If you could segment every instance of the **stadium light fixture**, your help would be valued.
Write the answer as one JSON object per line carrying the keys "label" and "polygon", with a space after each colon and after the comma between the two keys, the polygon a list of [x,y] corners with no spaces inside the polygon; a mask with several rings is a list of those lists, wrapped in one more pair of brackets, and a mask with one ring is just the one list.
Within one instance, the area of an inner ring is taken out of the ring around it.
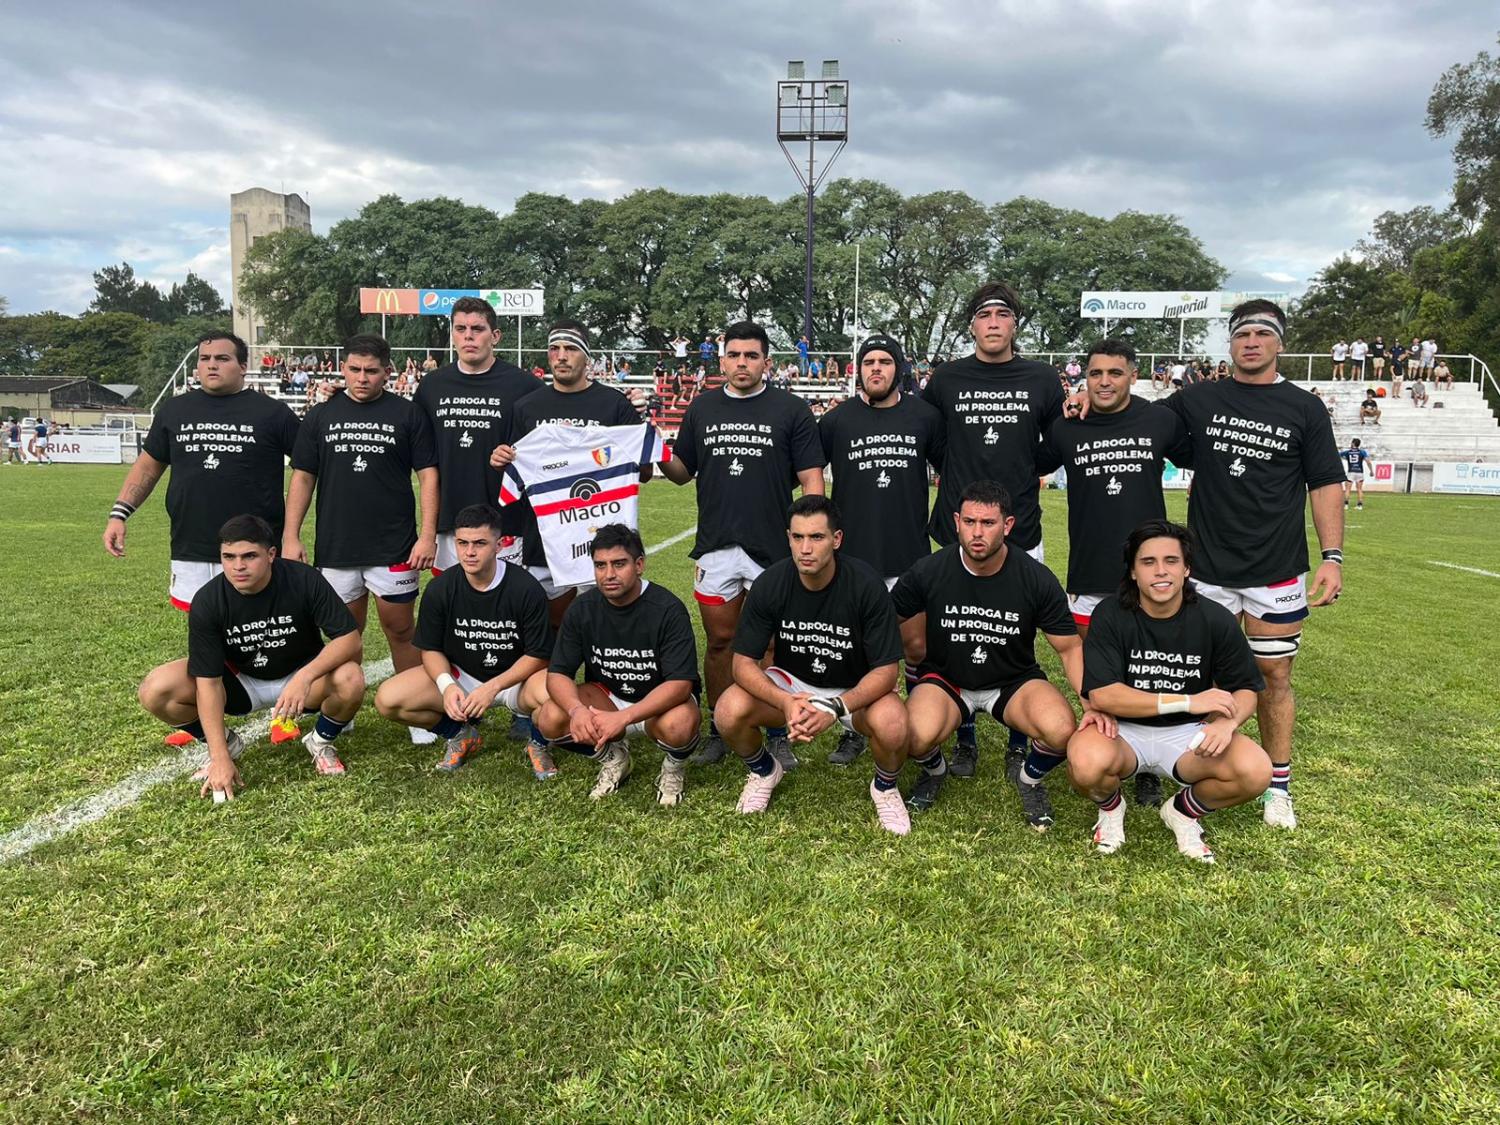
{"label": "stadium light fixture", "polygon": [[[778,143],[806,195],[806,255],[804,295],[804,334],[811,346],[813,342],[812,310],[813,304],[814,205],[816,192],[847,142],[849,117],[849,84],[841,78],[838,60],[823,60],[820,79],[807,78],[804,60],[792,60],[787,63],[787,78],[777,83],[776,131]],[[788,142],[808,145],[805,165],[789,149]],[[818,141],[837,144],[831,154],[819,162],[817,148]]]}

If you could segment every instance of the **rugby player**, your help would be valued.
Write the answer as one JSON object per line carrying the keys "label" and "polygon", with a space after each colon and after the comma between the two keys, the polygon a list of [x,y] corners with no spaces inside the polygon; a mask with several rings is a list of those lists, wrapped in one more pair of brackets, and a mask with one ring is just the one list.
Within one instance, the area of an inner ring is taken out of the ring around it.
{"label": "rugby player", "polygon": [[1184,787],[1159,811],[1184,856],[1213,864],[1214,854],[1203,838],[1201,820],[1210,811],[1247,803],[1262,793],[1271,779],[1271,765],[1263,749],[1238,730],[1255,710],[1257,693],[1264,684],[1247,642],[1231,612],[1197,595],[1190,580],[1193,562],[1192,537],[1184,526],[1154,518],[1134,529],[1124,547],[1125,572],[1116,594],[1098,603],[1084,648],[1084,687],[1090,705],[1115,717],[1119,724],[1114,738],[1095,728],[1080,729],[1067,744],[1068,773],[1075,789],[1096,802],[1100,812],[1092,836],[1097,851],[1109,855],[1125,843],[1125,805],[1119,783],[1138,771],[1175,777]]}
{"label": "rugby player", "polygon": [[[906,757],[907,720],[897,690],[901,645],[895,616],[879,573],[857,558],[839,554],[842,533],[839,509],[831,500],[816,494],[803,496],[790,506],[786,532],[792,557],[769,565],[750,590],[734,638],[733,683],[720,698],[714,714],[725,741],[746,762],[749,773],[736,807],[743,814],[763,812],[786,771],[763,742],[761,730],[783,722],[794,742],[810,742],[835,722],[872,740],[876,774],[869,791],[883,829],[902,836],[910,832],[910,820],[896,782]],[[776,663],[763,669],[760,662],[773,645]]]}
{"label": "rugby player", "polygon": [[362,640],[352,613],[323,576],[306,564],[278,558],[274,528],[259,515],[240,515],[225,522],[219,532],[220,572],[196,591],[188,615],[188,657],[155,667],[140,685],[137,696],[145,710],[208,746],[207,764],[193,776],[203,782],[199,795],[231,800],[243,783],[236,762],[246,747],[239,733],[225,729],[225,714],[242,715],[269,707],[277,720],[294,720],[306,710],[317,712],[315,727],[302,738],[318,773],[338,776],[346,772],[333,743],[354,717],[363,699]]}
{"label": "rugby player", "polygon": [[[316,490],[315,565],[349,606],[362,633],[372,593],[396,674],[418,666],[420,659],[412,641],[419,574],[435,560],[438,506],[438,473],[431,432],[418,408],[405,397],[385,392],[391,357],[388,341],[376,335],[356,335],[345,343],[342,362],[343,390],[306,413],[294,449],[281,558],[307,562],[300,531]],[[420,534],[411,483],[415,471],[422,497]],[[413,726],[410,737],[419,744],[432,740],[424,727]]]}
{"label": "rugby player", "polygon": [[1363,510],[1363,486],[1365,478],[1365,465],[1372,460],[1369,453],[1361,447],[1360,438],[1352,438],[1348,449],[1340,451],[1339,455],[1345,467],[1347,475],[1343,485],[1343,507],[1348,510],[1351,488],[1356,491],[1357,510]]}
{"label": "rugby player", "polygon": [[[455,300],[449,317],[456,360],[424,375],[413,398],[432,427],[439,471],[439,520],[434,575],[456,563],[453,520],[459,510],[474,504],[493,504],[499,495],[500,475],[489,463],[495,448],[507,440],[512,413],[518,401],[541,388],[542,382],[496,356],[495,350],[501,338],[496,311],[488,302],[474,296]],[[523,554],[524,516],[519,509],[502,513],[501,558],[519,565]],[[516,739],[527,740],[530,725],[516,716],[509,734]]]}
{"label": "rugby player", "polygon": [[[966,318],[975,343],[974,354],[939,365],[923,392],[923,398],[938,409],[945,424],[946,450],[944,469],[929,523],[929,535],[940,545],[955,543],[954,518],[962,490],[978,479],[998,482],[1014,500],[1014,544],[1042,562],[1043,554],[1038,475],[1034,457],[1038,441],[1061,412],[1064,396],[1055,368],[1017,355],[1015,343],[1022,307],[1014,290],[1004,282],[993,281],[980,286],[967,301]],[[974,776],[979,751],[973,726],[966,722],[959,730],[952,768],[956,777]],[[1012,729],[1009,737],[1007,768],[1014,776],[1025,748],[1025,738]]]}
{"label": "rugby player", "polygon": [[[766,383],[771,347],[766,330],[748,320],[727,327],[721,368],[726,380],[721,387],[697,395],[685,411],[664,475],[680,486],[696,479],[697,531],[691,557],[697,561],[694,590],[705,632],[704,678],[710,715],[731,680],[731,646],[747,592],[767,565],[789,556],[784,520],[795,483],[805,495],[822,495],[824,459],[815,422],[807,401]],[[694,762],[707,765],[721,760],[727,748],[712,719],[709,741]],[[772,748],[787,769],[797,764],[785,732],[772,732]]]}
{"label": "rugby player", "polygon": [[199,338],[195,375],[200,388],[167,399],[156,413],[141,452],[129,471],[108,518],[102,542],[114,557],[125,556],[126,521],[148,497],[166,470],[171,467],[166,500],[170,526],[170,601],[175,607],[187,612],[198,589],[222,571],[218,533],[227,520],[239,514],[256,515],[270,523],[279,543],[284,517],[283,488],[285,459],[293,453],[299,422],[288,406],[244,385],[249,349],[241,338],[226,332],[210,332]]}
{"label": "rugby player", "polygon": [[[832,471],[834,497],[844,515],[841,555],[866,561],[883,578],[888,589],[917,560],[931,553],[926,527],[929,495],[928,470],[941,471],[945,431],[936,409],[918,397],[899,390],[908,369],[900,343],[891,336],[877,333],[863,340],[858,351],[857,393],[817,421],[824,455]],[[834,766],[851,764],[865,748],[864,736],[847,729],[828,759]],[[902,630],[908,670],[920,662],[922,638],[919,619]]]}
{"label": "rugby player", "polygon": [[382,683],[374,700],[378,712],[389,720],[428,730],[445,741],[444,753],[435,769],[452,774],[470,760],[483,744],[479,726],[486,713],[497,704],[526,719],[546,700],[545,666],[552,650],[545,595],[536,580],[522,567],[502,560],[501,514],[489,504],[467,506],[454,516],[453,535],[458,566],[447,568],[429,583],[421,599],[414,641],[421,654],[421,666],[409,668]]}
{"label": "rugby player", "polygon": [[[1310,607],[1332,605],[1342,594],[1343,526],[1342,488],[1345,477],[1328,413],[1318,399],[1277,372],[1287,320],[1275,303],[1259,298],[1238,304],[1230,313],[1231,379],[1195,384],[1168,398],[1164,405],[1181,416],[1190,436],[1195,474],[1188,513],[1198,563],[1194,581],[1199,594],[1220,603],[1241,619],[1265,683],[1257,705],[1258,729],[1272,764],[1272,781],[1264,799],[1263,818],[1267,824],[1292,830],[1297,825],[1290,790],[1295,704],[1290,674]],[[1309,502],[1323,557],[1309,587],[1304,508]]]}
{"label": "rugby player", "polygon": [[[499,472],[516,459],[515,444],[545,422],[577,427],[637,425],[641,420],[639,412],[623,393],[594,381],[589,374],[592,360],[589,333],[580,322],[563,319],[548,329],[548,363],[553,382],[518,401],[512,414],[507,440],[493,450],[489,464]],[[556,585],[547,563],[541,535],[531,503],[523,499],[518,504],[523,516],[521,562],[541,584],[549,600],[550,622],[556,630],[564,613],[578,592],[578,587]],[[535,722],[530,725],[526,750],[535,776],[541,781],[555,777],[558,772]],[[649,465],[641,468],[640,480],[650,481],[653,470]]]}
{"label": "rugby player", "polygon": [[[564,614],[547,679],[549,701],[535,716],[542,733],[553,743],[598,760],[601,767],[590,797],[597,800],[615,792],[631,773],[628,735],[650,736],[664,753],[656,785],[658,803],[668,807],[679,804],[684,794],[686,763],[701,739],[696,642],[685,605],[664,586],[644,580],[645,550],[637,530],[619,523],[602,526],[590,544],[596,584],[581,593]],[[581,686],[574,679],[581,665],[585,674]]]}
{"label": "rugby player", "polygon": [[940,744],[963,722],[984,711],[1031,740],[1020,771],[1014,777],[1028,826],[1043,833],[1053,824],[1052,807],[1042,779],[1065,760],[1067,743],[1079,726],[1097,726],[1113,737],[1114,720],[1085,706],[1081,725],[1060,691],[1049,682],[1035,659],[1035,637],[1039,629],[1058,655],[1075,694],[1082,695],[1082,645],[1060,584],[1048,568],[1006,541],[1014,526],[1008,492],[994,481],[975,481],[963,490],[954,519],[959,541],[919,561],[898,582],[891,594],[896,612],[903,620],[925,613],[926,655],[918,670],[918,683],[908,696],[909,756],[920,764],[924,773],[907,798],[911,808],[922,812],[933,807],[947,775]]}
{"label": "rugby player", "polygon": [[[1119,580],[1119,550],[1132,530],[1148,519],[1165,519],[1162,472],[1166,459],[1181,466],[1190,454],[1182,421],[1176,414],[1131,394],[1138,374],[1135,349],[1119,339],[1104,339],[1089,349],[1084,385],[1090,408],[1085,418],[1060,417],[1051,424],[1037,454],[1037,468],[1042,474],[1066,468],[1069,539],[1069,556],[1066,586],[1072,615],[1081,637],[1086,638],[1093,607],[1113,595]],[[1136,796],[1139,804],[1157,807],[1162,800],[1157,776],[1143,772],[1136,777]]]}

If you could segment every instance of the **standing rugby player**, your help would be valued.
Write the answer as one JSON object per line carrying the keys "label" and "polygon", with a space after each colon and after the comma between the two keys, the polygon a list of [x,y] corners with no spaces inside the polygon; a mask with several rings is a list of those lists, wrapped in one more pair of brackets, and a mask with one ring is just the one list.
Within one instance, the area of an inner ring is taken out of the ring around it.
{"label": "standing rugby player", "polygon": [[[434,563],[438,509],[438,473],[430,428],[412,401],[386,391],[391,352],[385,338],[359,334],[346,341],[342,365],[344,390],[307,412],[294,449],[281,557],[302,563],[307,559],[300,531],[316,490],[315,564],[351,610],[362,633],[366,623],[370,594],[375,595],[378,620],[387,640],[396,674],[417,666],[420,658],[412,642],[419,573]],[[411,478],[415,471],[422,494],[420,534]],[[423,727],[412,727],[413,742],[432,741]]]}
{"label": "standing rugby player", "polygon": [[[844,515],[841,556],[860,559],[876,570],[889,589],[913,563],[931,552],[927,531],[930,470],[942,470],[945,430],[936,409],[918,397],[899,390],[908,368],[899,341],[879,332],[865,339],[859,347],[856,394],[818,420],[818,431],[833,478],[834,497]],[[865,748],[864,735],[847,729],[828,762],[848,766]],[[910,671],[920,661],[922,640],[920,628],[902,631]],[[909,687],[916,681],[908,670]]]}
{"label": "standing rugby player", "polygon": [[[901,648],[895,615],[879,573],[857,558],[839,554],[842,536],[839,508],[824,496],[809,495],[791,505],[786,533],[793,556],[770,565],[751,588],[734,639],[733,683],[720,698],[715,714],[724,739],[747,764],[749,774],[736,807],[743,814],[763,812],[786,771],[763,742],[762,730],[784,723],[793,741],[810,742],[835,722],[872,739],[876,774],[869,791],[883,829],[902,836],[910,832],[910,820],[896,783],[906,757],[907,719],[896,689]],[[773,645],[776,663],[763,669],[759,661]]]}
{"label": "standing rugby player", "polygon": [[[700,738],[696,641],[686,607],[669,589],[644,579],[645,549],[637,530],[619,523],[602,526],[590,544],[596,581],[566,609],[546,680],[550,701],[537,713],[537,724],[548,739],[600,762],[600,771],[590,796],[598,800],[615,792],[632,771],[627,736],[637,734],[652,738],[664,753],[656,785],[659,804],[670,807],[681,802],[685,786],[685,766]],[[586,674],[581,686],[574,679],[581,666]]]}
{"label": "standing rugby player", "polygon": [[[1133,530],[1147,520],[1166,518],[1161,476],[1166,459],[1182,465],[1190,453],[1182,420],[1174,413],[1131,394],[1138,373],[1134,348],[1118,339],[1104,339],[1089,349],[1084,385],[1090,409],[1084,418],[1061,417],[1053,422],[1036,456],[1039,472],[1066,468],[1069,539],[1069,556],[1066,586],[1072,615],[1081,636],[1086,638],[1093,609],[1118,588],[1120,549]],[[1145,771],[1136,777],[1137,802],[1154,807],[1161,801],[1159,779]]]}
{"label": "standing rugby player", "polygon": [[125,555],[126,521],[148,497],[167,468],[172,468],[166,500],[170,523],[171,557],[170,601],[179,609],[187,612],[197,591],[222,571],[218,533],[226,520],[245,513],[267,520],[280,543],[284,514],[283,490],[285,459],[292,454],[298,431],[298,419],[287,406],[245,386],[249,347],[232,333],[208,333],[199,339],[195,375],[200,388],[167,399],[155,416],[142,448],[111,510],[102,540],[111,556]]}
{"label": "standing rugby player", "polygon": [[[1021,306],[1015,291],[1003,282],[989,282],[977,289],[968,302],[966,316],[976,347],[972,355],[944,363],[933,373],[922,397],[938,409],[944,420],[947,447],[944,468],[929,524],[929,534],[939,545],[955,543],[954,518],[963,489],[976,480],[991,480],[1003,486],[1014,502],[1012,542],[1040,562],[1043,555],[1036,449],[1041,437],[1060,414],[1064,397],[1057,373],[1050,365],[1018,356],[1015,345]],[[973,726],[967,722],[960,728],[952,766],[955,776],[973,777],[979,754]],[[1016,773],[1026,740],[1012,729],[1008,749],[1008,770]]]}
{"label": "standing rugby player", "polygon": [[[731,646],[747,592],[767,565],[789,556],[784,519],[795,485],[806,495],[822,495],[824,458],[814,419],[806,400],[766,383],[771,348],[766,330],[748,321],[726,328],[722,369],[727,381],[719,388],[697,395],[684,414],[665,475],[680,486],[696,479],[698,522],[692,557],[697,564],[694,594],[698,602],[706,639],[704,678],[710,715],[731,680]],[[727,750],[716,725],[711,723],[709,742],[695,760],[703,765],[719,761]],[[772,745],[786,768],[797,763],[784,732],[772,733]]]}
{"label": "standing rugby player", "polygon": [[[1257,298],[1239,305],[1230,314],[1231,379],[1191,385],[1164,403],[1184,420],[1190,437],[1195,474],[1187,519],[1198,553],[1195,581],[1199,593],[1223,605],[1241,620],[1266,685],[1258,697],[1258,729],[1272,765],[1272,784],[1265,794],[1264,821],[1291,830],[1296,824],[1290,788],[1295,706],[1290,674],[1310,607],[1330,605],[1342,594],[1343,471],[1327,410],[1313,395],[1277,373],[1287,318],[1275,303]],[[1309,504],[1323,556],[1309,589],[1304,508]]]}

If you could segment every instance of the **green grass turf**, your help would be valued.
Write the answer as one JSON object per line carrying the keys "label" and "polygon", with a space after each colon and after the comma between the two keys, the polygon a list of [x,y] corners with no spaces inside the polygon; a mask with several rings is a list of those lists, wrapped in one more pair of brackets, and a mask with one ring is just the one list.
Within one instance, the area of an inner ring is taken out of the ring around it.
{"label": "green grass turf", "polygon": [[[1089,854],[1093,807],[1051,778],[1058,825],[1043,839],[1028,833],[1002,776],[997,728],[985,722],[980,778],[952,784],[904,842],[880,834],[867,798],[869,759],[842,773],[821,763],[828,739],[757,819],[734,815],[741,767],[690,768],[687,803],[667,811],[653,805],[654,750],[640,749],[635,777],[614,801],[590,803],[591,763],[565,759],[559,782],[534,784],[517,748],[492,735],[486,754],[455,778],[432,774],[434,756],[367,711],[345,747],[347,779],[316,778],[301,751],[255,746],[242,764],[250,789],[230,807],[195,800],[186,782],[156,788],[137,804],[0,870],[0,1120],[555,1121],[1486,1121],[1500,1119],[1500,980],[1496,646],[1500,579],[1431,567],[1433,559],[1500,572],[1500,505],[1480,498],[1377,496],[1349,519],[1347,597],[1313,617],[1299,661],[1298,832],[1273,834],[1248,807],[1208,821],[1220,866],[1190,866],[1150,810],[1131,810],[1122,855]],[[0,552],[0,833],[159,759],[162,729],[135,706],[133,686],[152,664],[182,651],[185,620],[165,604],[166,522],[157,499],[131,521],[128,559],[108,560],[97,540],[120,470],[61,466],[0,472],[7,545]],[[643,530],[649,545],[692,525],[692,492],[657,483],[645,492]],[[687,541],[650,559],[648,574],[686,596],[692,576]],[[1048,553],[1059,570],[1067,552],[1062,496],[1045,496]],[[373,625],[366,658],[384,655]]]}

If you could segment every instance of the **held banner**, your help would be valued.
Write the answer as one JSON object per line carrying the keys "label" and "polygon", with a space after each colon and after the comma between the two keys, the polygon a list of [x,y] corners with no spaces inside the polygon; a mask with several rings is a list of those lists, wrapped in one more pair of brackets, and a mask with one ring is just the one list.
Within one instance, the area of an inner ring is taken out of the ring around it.
{"label": "held banner", "polygon": [[1500,495],[1500,466],[1479,462],[1460,462],[1456,463],[1435,463],[1433,467],[1432,490],[1436,492]]}

